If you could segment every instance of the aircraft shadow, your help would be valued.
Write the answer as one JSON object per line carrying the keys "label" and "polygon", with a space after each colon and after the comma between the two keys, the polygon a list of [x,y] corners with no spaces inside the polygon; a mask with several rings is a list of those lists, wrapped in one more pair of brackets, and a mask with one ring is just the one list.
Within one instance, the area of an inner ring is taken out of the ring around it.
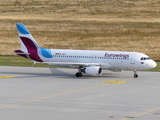
{"label": "aircraft shadow", "polygon": [[[25,71],[18,71],[14,72],[16,71],[10,72],[11,71],[7,72],[0,72],[0,74],[8,74],[6,75],[11,74],[8,76],[12,76],[15,75],[17,79],[18,78],[29,78],[33,77],[31,78],[41,77],[45,78],[46,77],[52,77],[63,78],[78,79],[88,79],[97,78],[94,76],[92,76],[84,74],[83,77],[78,77],[80,78],[75,77],[75,73],[77,72],[73,73],[65,72],[56,68],[47,68],[51,71],[49,72],[43,73],[42,71],[38,72],[39,71],[35,71],[33,74],[33,71],[29,72],[30,71],[23,72]],[[120,76],[116,74],[112,73],[103,73],[102,76],[98,76],[101,78],[105,78],[104,77],[108,79],[109,78],[119,78]],[[17,76],[17,74],[19,75],[21,76]]]}
{"label": "aircraft shadow", "polygon": [[[38,71],[32,72],[34,71],[28,72],[30,71],[23,72],[25,71],[18,71],[14,72],[16,71],[10,72],[11,71],[7,72],[0,72],[1,76],[3,74],[5,74],[9,76],[14,76],[14,75],[18,78],[22,78],[37,77],[45,77],[43,78],[48,77],[59,77],[66,78],[67,77],[74,78],[75,76],[66,72],[64,72],[58,69],[54,68],[49,68],[50,70],[50,72],[43,73],[41,70],[38,74]],[[21,76],[16,76],[19,75]],[[11,75],[8,75],[9,74]]]}

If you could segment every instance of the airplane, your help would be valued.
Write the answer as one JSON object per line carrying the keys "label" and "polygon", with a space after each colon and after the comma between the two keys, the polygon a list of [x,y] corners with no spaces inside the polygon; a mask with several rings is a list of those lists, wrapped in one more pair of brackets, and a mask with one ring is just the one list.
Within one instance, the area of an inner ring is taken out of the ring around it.
{"label": "airplane", "polygon": [[23,23],[17,23],[16,26],[18,31],[18,35],[20,40],[21,49],[19,50],[15,50],[14,53],[25,58],[30,59],[36,63],[36,62],[50,65],[77,68],[78,72],[74,75],[77,77],[82,77],[84,73],[85,74],[92,76],[101,76],[103,72],[105,69],[116,72],[120,72],[124,70],[133,70],[134,74],[134,78],[138,78],[137,70],[144,70],[151,69],[157,66],[156,62],[155,61],[151,59],[146,55],[142,53],[137,52],[111,51],[105,51],[85,50],[76,50],[64,49],[66,50],[60,49],[47,49],[40,47],[38,43],[36,41]]}

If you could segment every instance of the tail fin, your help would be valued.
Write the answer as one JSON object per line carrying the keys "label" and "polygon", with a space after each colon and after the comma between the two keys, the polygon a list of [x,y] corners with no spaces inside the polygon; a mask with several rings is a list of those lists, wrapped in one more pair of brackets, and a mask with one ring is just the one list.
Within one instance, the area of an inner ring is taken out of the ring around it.
{"label": "tail fin", "polygon": [[21,48],[21,50],[15,50],[15,52],[16,54],[21,56],[27,58],[37,61],[42,62],[42,61],[39,56],[38,53],[38,49],[40,49],[40,46],[38,44],[27,29],[24,24],[20,23],[17,23],[16,26],[18,31],[18,35],[20,40]]}
{"label": "tail fin", "polygon": [[18,34],[20,39],[22,51],[23,50],[35,49],[35,50],[39,48],[39,45],[38,44],[27,29],[24,24],[20,23],[17,23],[16,26],[17,26]]}

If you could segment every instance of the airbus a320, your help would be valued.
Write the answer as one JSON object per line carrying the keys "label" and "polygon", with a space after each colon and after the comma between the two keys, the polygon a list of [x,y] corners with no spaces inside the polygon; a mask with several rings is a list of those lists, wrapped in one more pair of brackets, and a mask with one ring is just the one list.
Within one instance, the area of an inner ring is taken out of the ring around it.
{"label": "airbus a320", "polygon": [[73,50],[53,49],[46,49],[39,46],[39,45],[32,36],[30,32],[27,29],[24,24],[20,23],[17,23],[16,26],[18,31],[18,35],[20,40],[21,49],[19,50],[15,50],[14,52],[18,55],[32,60],[36,62],[43,63],[50,65],[59,66],[70,67],[77,68],[78,70],[75,75],[77,77],[82,77],[84,73],[93,76],[101,76],[104,70],[106,69],[117,72],[121,72],[123,70],[133,70],[134,74],[134,78],[138,78],[137,70],[146,70],[154,68],[157,65],[155,61],[151,59],[146,55],[142,53],[137,52],[133,52],[113,51],[104,51],[84,50]]}

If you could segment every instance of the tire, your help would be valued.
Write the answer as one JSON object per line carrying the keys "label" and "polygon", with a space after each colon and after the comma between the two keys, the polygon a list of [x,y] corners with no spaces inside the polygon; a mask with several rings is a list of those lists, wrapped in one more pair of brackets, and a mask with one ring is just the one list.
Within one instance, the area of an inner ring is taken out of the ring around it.
{"label": "tire", "polygon": [[74,75],[77,77],[82,77],[82,73],[80,72],[78,72]]}
{"label": "tire", "polygon": [[134,74],[134,78],[138,78],[138,75],[136,74]]}

